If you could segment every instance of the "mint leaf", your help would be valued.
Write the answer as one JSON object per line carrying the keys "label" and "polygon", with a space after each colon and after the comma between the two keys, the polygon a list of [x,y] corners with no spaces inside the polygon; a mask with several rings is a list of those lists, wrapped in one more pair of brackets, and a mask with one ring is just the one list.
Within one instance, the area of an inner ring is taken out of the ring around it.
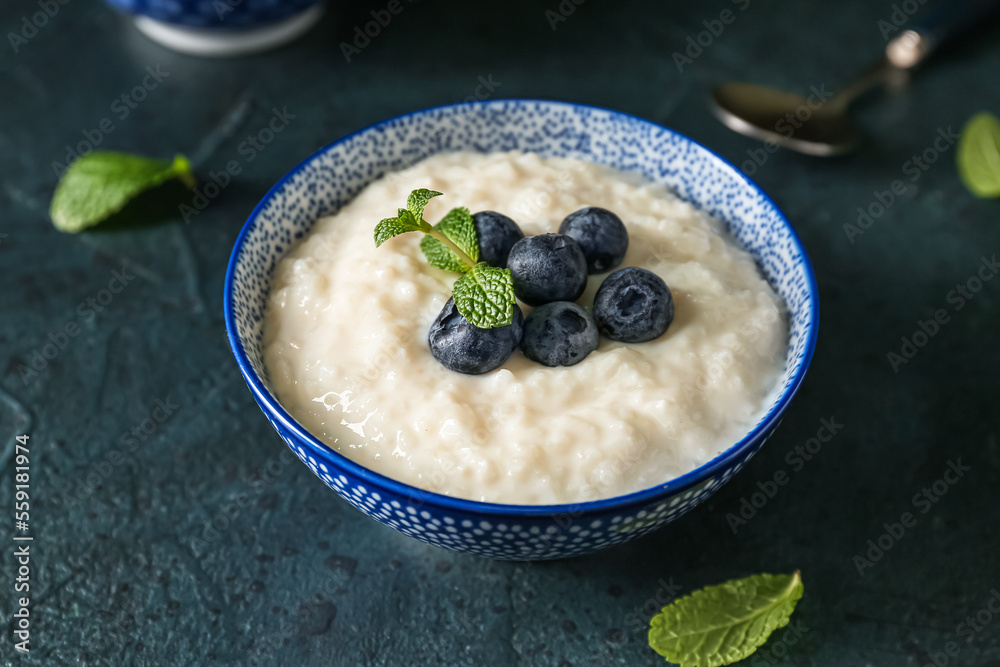
{"label": "mint leaf", "polygon": [[[479,254],[478,240],[474,220],[466,207],[451,209],[439,223],[434,226],[435,230],[446,237],[451,241],[472,260],[473,265],[478,262]],[[421,242],[421,248],[429,262],[434,266],[441,269],[463,273],[472,268],[450,248],[433,236],[426,236]]]}
{"label": "mint leaf", "polygon": [[475,262],[479,261],[479,248],[477,234],[473,217],[467,208],[461,207],[450,210],[435,227],[439,231],[449,238],[453,242]]}
{"label": "mint leaf", "polygon": [[976,196],[982,198],[1000,197],[1000,120],[995,116],[985,111],[975,115],[968,121],[963,129],[959,140],[956,158],[959,174],[966,187]]}
{"label": "mint leaf", "polygon": [[426,189],[419,189],[411,192],[408,198],[407,204],[407,208],[416,220],[421,220],[423,216],[423,210],[426,204],[431,198],[442,195],[443,193]]}
{"label": "mint leaf", "polygon": [[50,215],[57,230],[69,233],[76,233],[99,223],[120,210],[132,199],[142,192],[177,177],[190,188],[196,187],[188,159],[178,154],[172,163],[119,152],[93,151],[75,160],[64,173],[54,193],[50,206]]}
{"label": "mint leaf", "polygon": [[510,270],[490,266],[482,261],[457,280],[453,288],[453,297],[457,309],[463,317],[478,328],[494,328],[508,325],[512,322],[515,299]]}
{"label": "mint leaf", "polygon": [[413,231],[428,231],[431,227],[420,218],[415,218],[409,210],[405,209],[398,209],[398,216],[395,218],[387,218],[382,220],[376,227],[374,233],[374,238],[376,247],[381,246],[384,242],[393,237],[401,234]]}
{"label": "mint leaf", "polygon": [[754,653],[767,639],[773,631],[785,626],[804,590],[799,571],[791,575],[760,574],[706,588],[674,601],[650,621],[649,644],[654,650],[669,661],[685,667],[717,667],[741,660]]}
{"label": "mint leaf", "polygon": [[452,251],[439,241],[431,236],[427,235],[422,238],[420,243],[420,247],[428,262],[433,266],[442,270],[460,273],[464,273],[470,270],[470,267]]}

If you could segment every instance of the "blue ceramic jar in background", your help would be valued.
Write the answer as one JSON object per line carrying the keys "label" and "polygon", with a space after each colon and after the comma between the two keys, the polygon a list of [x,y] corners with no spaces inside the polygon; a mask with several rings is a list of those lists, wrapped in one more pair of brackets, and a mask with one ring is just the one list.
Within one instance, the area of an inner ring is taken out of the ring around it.
{"label": "blue ceramic jar in background", "polygon": [[150,38],[174,50],[199,56],[234,56],[272,48],[293,40],[314,25],[323,12],[323,0],[105,0],[108,4],[123,12],[134,16],[137,28]]}

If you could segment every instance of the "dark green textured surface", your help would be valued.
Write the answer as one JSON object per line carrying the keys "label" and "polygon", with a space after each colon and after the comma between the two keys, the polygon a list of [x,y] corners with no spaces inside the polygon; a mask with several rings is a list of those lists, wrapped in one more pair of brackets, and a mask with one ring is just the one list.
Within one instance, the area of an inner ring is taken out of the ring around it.
{"label": "dark green textured surface", "polygon": [[[142,38],[124,19],[98,3],[72,0],[14,55],[7,36],[38,8],[34,2],[4,0],[0,13],[0,351],[0,432],[5,448],[17,432],[32,434],[32,654],[15,656],[11,645],[13,480],[7,456],[0,486],[0,622],[1,664],[244,665],[255,655],[267,665],[654,665],[663,663],[646,645],[645,626],[661,597],[759,571],[802,571],[806,592],[793,618],[802,636],[782,631],[746,664],[923,666],[952,641],[959,650],[948,665],[1000,665],[1000,617],[967,634],[959,625],[1000,590],[998,480],[996,324],[1000,280],[989,281],[959,311],[947,295],[1000,249],[1000,203],[973,199],[958,182],[952,148],[911,182],[906,162],[932,145],[939,128],[958,128],[977,110],[1000,112],[998,33],[966,43],[922,72],[906,92],[872,103],[860,117],[873,139],[855,156],[825,162],[785,152],[770,155],[754,176],[791,218],[815,263],[823,303],[819,345],[810,375],[778,432],[748,467],[705,505],[653,536],[590,557],[538,565],[495,562],[427,547],[374,522],[342,502],[286,451],[246,391],[224,339],[221,298],[226,261],[241,224],[268,187],[313,150],[349,132],[402,112],[475,96],[480,79],[492,81],[492,96],[533,96],[591,103],[630,112],[682,131],[739,164],[761,145],[728,132],[706,114],[703,99],[711,84],[731,77],[798,90],[841,84],[875,57],[884,43],[876,22],[892,14],[891,2],[795,3],[636,3],[587,0],[553,32],[543,12],[557,2],[411,4],[348,65],[338,47],[378,4],[338,6],[301,42],[268,55],[232,61],[205,61],[173,54]],[[236,160],[241,174],[186,225],[168,197],[150,223],[69,236],[53,230],[46,211],[56,179],[50,164],[107,117],[115,124],[100,146],[168,159],[178,151],[190,155],[203,182]],[[670,56],[728,6],[736,19],[681,73]],[[853,559],[907,510],[917,520],[879,561],[859,575]],[[940,308],[950,319],[896,374],[886,357]],[[37,377],[23,381],[16,369],[69,322],[81,329]],[[851,244],[842,229],[899,178],[907,191]],[[726,518],[779,470],[789,480],[734,536]],[[159,401],[177,407],[117,465],[102,464]],[[112,103],[158,65],[169,75],[123,120]],[[971,469],[924,513],[918,494],[959,458]],[[295,115],[267,147],[254,154],[240,143],[270,122],[274,108]],[[799,470],[795,452],[831,417],[844,428]],[[124,266],[127,286],[92,316],[88,304]],[[205,526],[228,508],[233,516],[226,531],[205,533]],[[93,472],[99,482],[87,497],[72,501]]]}

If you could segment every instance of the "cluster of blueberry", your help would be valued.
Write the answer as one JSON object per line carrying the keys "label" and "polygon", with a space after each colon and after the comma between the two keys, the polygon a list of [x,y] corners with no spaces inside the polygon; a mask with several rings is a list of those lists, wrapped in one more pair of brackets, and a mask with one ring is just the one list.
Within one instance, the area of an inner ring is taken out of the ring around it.
{"label": "cluster of blueberry", "polygon": [[460,315],[450,298],[430,328],[428,340],[433,356],[448,369],[469,374],[483,374],[502,365],[519,344],[526,357],[550,367],[575,365],[598,347],[599,332],[612,340],[634,343],[655,339],[665,332],[674,318],[672,294],[662,278],[644,268],[630,267],[613,272],[603,281],[594,298],[593,316],[575,302],[585,291],[588,275],[609,272],[623,261],[629,242],[626,227],[615,213],[598,207],[586,207],[565,217],[557,232],[526,237],[515,222],[508,217],[490,210],[473,214],[480,247],[480,260],[496,267],[509,268],[516,297],[534,308],[526,318],[516,304],[511,324],[491,329],[477,328]]}

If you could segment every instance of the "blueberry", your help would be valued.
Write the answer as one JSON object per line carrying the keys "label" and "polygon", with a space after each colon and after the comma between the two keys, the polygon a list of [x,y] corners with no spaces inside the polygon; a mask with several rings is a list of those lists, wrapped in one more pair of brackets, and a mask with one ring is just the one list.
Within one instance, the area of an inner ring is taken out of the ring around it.
{"label": "blueberry", "polygon": [[559,228],[559,233],[573,237],[582,247],[587,261],[588,273],[593,274],[609,271],[621,264],[627,251],[629,240],[626,228],[619,217],[611,211],[597,207],[585,207],[571,214],[564,219]]}
{"label": "blueberry", "polygon": [[518,345],[522,337],[524,318],[520,309],[515,303],[512,324],[490,329],[480,329],[469,322],[459,313],[451,297],[429,329],[428,342],[433,356],[442,364],[451,370],[468,374],[482,374],[495,369],[503,364]]}
{"label": "blueberry", "polygon": [[614,272],[606,278],[596,293],[593,310],[594,316],[601,333],[613,340],[629,343],[645,342],[656,338],[664,333],[672,322],[674,313],[672,295],[666,283],[656,274],[643,268],[629,267]]}
{"label": "blueberry", "polygon": [[508,268],[508,256],[513,245],[525,236],[517,224],[510,218],[494,211],[481,211],[473,215],[480,250],[479,260],[499,268]]}
{"label": "blueberry", "polygon": [[515,243],[508,258],[508,266],[511,271],[515,295],[529,305],[536,306],[555,301],[575,301],[583,293],[587,282],[586,260],[583,251],[575,240],[568,236],[551,233],[524,238]]}
{"label": "blueberry", "polygon": [[528,358],[547,366],[571,366],[581,361],[598,346],[598,329],[593,317],[577,304],[565,301],[558,301],[546,304],[532,310],[524,320],[524,333],[521,343],[521,349]]}

